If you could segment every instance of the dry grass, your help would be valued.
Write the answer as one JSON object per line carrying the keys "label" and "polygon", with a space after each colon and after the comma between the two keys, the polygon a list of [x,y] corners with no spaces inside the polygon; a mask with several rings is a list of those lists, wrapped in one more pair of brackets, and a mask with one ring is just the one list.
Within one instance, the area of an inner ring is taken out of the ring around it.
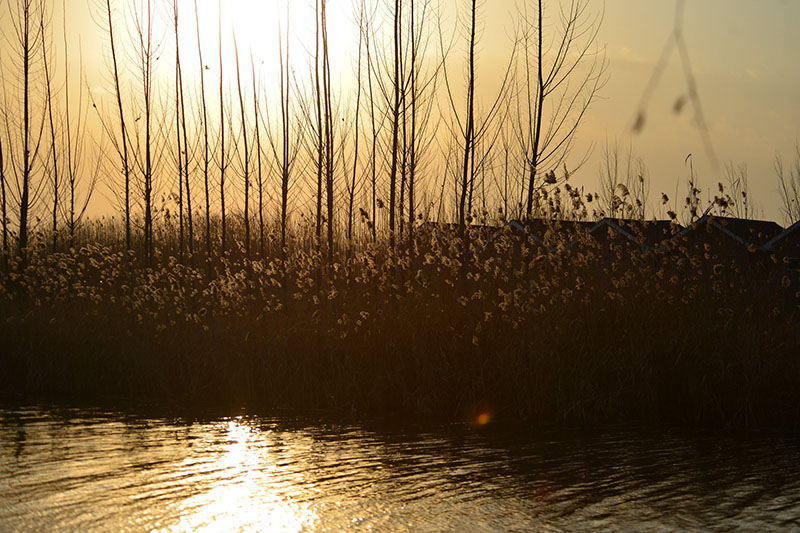
{"label": "dry grass", "polygon": [[647,420],[698,424],[755,425],[795,425],[800,418],[800,336],[797,288],[780,266],[756,262],[744,268],[678,245],[668,255],[617,248],[602,251],[588,243],[571,252],[544,253],[533,246],[518,247],[511,236],[502,237],[493,254],[467,255],[447,241],[433,243],[422,235],[414,252],[391,254],[385,244],[365,245],[341,263],[327,264],[322,254],[299,249],[291,251],[286,261],[220,258],[211,263],[163,258],[147,269],[133,255],[102,245],[88,245],[68,253],[34,255],[24,266],[14,260],[0,277],[1,390],[35,395],[245,404],[255,407],[321,408],[400,416],[473,417],[482,412],[539,423]]}

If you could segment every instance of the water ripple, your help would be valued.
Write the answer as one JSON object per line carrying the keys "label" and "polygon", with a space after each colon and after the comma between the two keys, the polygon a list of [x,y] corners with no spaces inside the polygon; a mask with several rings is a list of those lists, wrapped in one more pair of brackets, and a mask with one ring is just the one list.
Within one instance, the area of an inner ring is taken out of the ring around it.
{"label": "water ripple", "polygon": [[129,531],[295,531],[334,530],[494,531],[632,529],[644,531],[759,529],[784,530],[800,527],[800,444],[794,439],[771,435],[705,435],[627,428],[590,432],[555,430],[535,434],[509,426],[491,426],[478,430],[455,425],[417,433],[280,418],[240,417],[190,421],[141,417],[104,411],[29,409],[0,409],[0,530]]}

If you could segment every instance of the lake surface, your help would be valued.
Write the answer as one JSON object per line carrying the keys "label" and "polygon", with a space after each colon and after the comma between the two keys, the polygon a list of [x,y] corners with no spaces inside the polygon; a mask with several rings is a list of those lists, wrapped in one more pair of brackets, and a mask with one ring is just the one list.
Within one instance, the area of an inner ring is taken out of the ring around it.
{"label": "lake surface", "polygon": [[286,416],[270,417],[243,416],[178,419],[116,411],[33,407],[0,408],[0,531],[329,531],[352,530],[403,531],[594,531],[603,529],[649,531],[702,530],[800,530],[800,441],[775,434],[726,434],[616,427],[590,431],[559,429],[532,431],[518,425],[490,423],[480,428],[458,425],[405,429]]}

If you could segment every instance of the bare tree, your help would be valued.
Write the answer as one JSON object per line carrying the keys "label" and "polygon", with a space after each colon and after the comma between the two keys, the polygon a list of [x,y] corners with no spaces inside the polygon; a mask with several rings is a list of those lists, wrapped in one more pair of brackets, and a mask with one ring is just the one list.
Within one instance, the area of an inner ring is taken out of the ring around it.
{"label": "bare tree", "polygon": [[[288,206],[291,172],[297,153],[296,149],[292,152],[291,131],[291,90],[290,67],[290,43],[289,39],[291,24],[291,14],[289,5],[287,3],[285,35],[279,30],[278,38],[279,44],[280,96],[281,149],[279,157],[277,146],[271,136],[270,140],[275,158],[279,163],[281,189],[280,187],[281,202],[280,206],[281,258],[286,259],[288,212]],[[281,38],[285,37],[285,44]]]}
{"label": "bare tree", "polygon": [[[334,179],[335,157],[332,91],[328,39],[327,0],[315,0],[315,45],[311,77],[313,103],[301,103],[306,120],[310,125],[314,143],[312,157],[316,172],[316,195],[315,236],[318,248],[322,249],[322,226],[327,223],[327,255],[331,260],[334,249],[333,245],[334,215]],[[325,195],[325,214],[323,214],[323,191]]]}
{"label": "bare tree", "polygon": [[408,64],[404,84],[407,94],[404,105],[404,122],[408,122],[408,130],[404,134],[405,174],[407,174],[408,204],[408,245],[412,248],[414,237],[414,231],[417,215],[417,190],[420,185],[418,181],[429,147],[435,144],[435,138],[437,131],[437,124],[433,119],[433,113],[438,79],[442,64],[438,58],[432,60],[432,65],[426,64],[424,58],[429,55],[429,41],[432,33],[428,31],[429,26],[425,21],[433,20],[431,2],[427,0],[409,0],[408,8],[408,38],[410,51],[407,57]]}
{"label": "bare tree", "polygon": [[152,264],[154,256],[154,239],[153,206],[154,184],[156,176],[154,163],[156,154],[155,140],[157,127],[154,115],[154,86],[155,62],[158,55],[159,45],[154,39],[153,30],[155,24],[152,0],[141,0],[131,6],[133,20],[132,35],[133,45],[141,92],[141,113],[134,122],[144,121],[144,131],[142,139],[137,128],[137,150],[134,154],[134,160],[140,174],[144,215],[144,258],[147,265]]}
{"label": "bare tree", "polygon": [[517,122],[514,126],[521,149],[526,155],[526,212],[528,216],[532,214],[535,190],[545,184],[540,178],[562,166],[573,145],[577,129],[605,80],[607,64],[604,53],[595,43],[600,25],[601,15],[592,16],[589,10],[589,0],[570,0],[566,6],[559,5],[558,23],[549,25],[556,30],[545,40],[546,19],[545,15],[546,5],[545,0],[535,0],[536,14],[529,12],[529,2],[523,2],[517,12],[522,25],[519,40],[521,48],[521,73],[517,77]]}
{"label": "bare tree", "polygon": [[[180,124],[177,128],[176,133],[178,137],[178,150],[181,151],[181,136],[183,141],[183,171],[186,205],[186,212],[188,235],[188,248],[190,256],[194,254],[194,232],[192,202],[192,198],[189,177],[189,150],[186,117],[185,100],[183,82],[183,73],[179,43],[179,13],[177,0],[173,0],[174,16],[174,24],[176,39],[175,45],[177,88],[177,98],[179,102],[179,109],[176,104],[177,112],[180,117]],[[183,228],[183,210],[181,210],[181,228]],[[182,188],[179,181],[179,190]]]}
{"label": "bare tree", "polygon": [[393,38],[394,62],[393,60],[394,74],[392,82],[394,97],[392,109],[392,135],[390,181],[389,216],[390,248],[394,251],[395,245],[395,234],[396,228],[395,221],[397,180],[399,157],[399,147],[401,99],[402,81],[401,77],[402,31],[402,0],[395,0],[393,16],[394,27]]}
{"label": "bare tree", "polygon": [[174,26],[176,56],[175,65],[175,139],[176,143],[175,154],[175,158],[177,167],[178,199],[179,239],[179,256],[183,259],[185,234],[184,233],[183,202],[183,171],[184,167],[183,158],[184,152],[182,144],[181,129],[181,122],[180,101],[181,97],[180,88],[180,71],[179,48],[178,13],[177,2],[173,0],[173,22]]}
{"label": "bare tree", "polygon": [[[47,30],[50,24],[44,2],[40,0],[40,26],[44,75],[45,103],[48,116],[50,139],[50,149],[52,160],[52,166],[50,170],[52,185],[52,207],[51,211],[52,217],[52,251],[57,252],[58,232],[58,215],[60,192],[59,169],[57,134],[53,110],[53,74],[51,70],[52,45]],[[65,62],[69,62],[69,58],[65,56]]]}
{"label": "bare tree", "polygon": [[131,174],[129,161],[127,131],[125,121],[125,117],[122,100],[119,71],[114,33],[114,25],[112,15],[111,0],[106,0],[106,11],[108,23],[108,32],[112,58],[113,70],[113,77],[120,123],[122,150],[120,154],[122,161],[125,191],[124,203],[125,215],[125,235],[126,249],[130,250],[132,245],[131,238],[131,217],[130,188]]}
{"label": "bare tree", "polygon": [[[368,222],[373,242],[377,241],[377,200],[376,196],[377,182],[377,147],[379,132],[377,124],[375,107],[376,105],[375,94],[373,86],[373,64],[371,50],[371,44],[373,40],[372,31],[372,22],[374,18],[374,12],[369,16],[360,17],[360,31],[363,35],[365,57],[367,65],[367,73],[369,109],[371,132],[370,173],[371,196],[370,200],[370,214],[371,218]],[[361,1],[361,13],[366,13],[365,3]]]}
{"label": "bare tree", "polygon": [[408,218],[409,251],[413,246],[415,217],[415,193],[417,166],[417,113],[419,104],[418,81],[419,68],[418,63],[419,41],[416,34],[416,0],[410,0],[410,28],[411,52],[410,77],[410,105],[411,125],[410,140],[408,148],[409,156],[409,178]]}
{"label": "bare tree", "polygon": [[467,221],[466,202],[470,181],[470,156],[473,152],[475,140],[475,120],[474,116],[475,86],[475,54],[477,19],[476,15],[477,9],[477,0],[471,0],[471,5],[469,53],[467,81],[467,107],[466,126],[464,134],[464,151],[461,193],[459,203],[459,217],[458,222],[460,227],[464,228]]}
{"label": "bare tree", "polygon": [[[177,167],[178,195],[179,241],[179,256],[183,258],[185,245],[184,224],[184,181],[186,184],[187,201],[190,197],[188,183],[188,148],[184,145],[185,133],[185,109],[183,105],[183,94],[179,36],[179,10],[177,0],[172,0],[172,20],[175,39],[175,118],[175,160]],[[183,125],[184,135],[180,132]],[[186,170],[186,179],[184,179],[184,170]],[[191,218],[191,207],[188,212]]]}
{"label": "bare tree", "polygon": [[321,0],[321,6],[320,19],[322,30],[323,60],[323,94],[325,125],[324,133],[325,137],[325,170],[327,217],[327,242],[328,260],[332,264],[334,248],[334,141],[331,75],[329,48],[327,12],[327,0]]}
{"label": "bare tree", "polygon": [[[111,0],[96,0],[93,16],[96,24],[107,37],[109,46],[110,56],[111,83],[113,84],[118,125],[112,125],[112,120],[103,113],[102,102],[98,102],[90,89],[89,96],[92,106],[96,111],[106,138],[110,140],[120,160],[123,183],[123,193],[121,198],[112,184],[111,190],[120,202],[124,217],[125,235],[125,244],[126,250],[132,250],[132,227],[131,204],[132,161],[131,144],[121,88],[121,80],[119,56],[117,46],[114,13]],[[119,134],[114,133],[118,126]],[[116,178],[116,167],[114,174]]]}
{"label": "bare tree", "polygon": [[[460,113],[455,102],[456,98],[450,79],[446,60],[442,71],[446,88],[446,95],[450,106],[453,119],[449,125],[451,136],[459,141],[459,173],[454,187],[457,200],[457,221],[463,233],[471,218],[471,206],[476,173],[480,165],[476,165],[475,152],[476,146],[490,131],[501,110],[501,105],[508,91],[512,73],[512,66],[516,56],[516,44],[514,45],[509,62],[504,72],[496,97],[484,115],[478,120],[476,113],[476,98],[477,80],[476,49],[478,42],[478,0],[469,0],[469,15],[466,28],[468,33],[468,48],[466,64],[466,107],[464,116]],[[440,30],[440,40],[443,56],[447,55],[445,49],[443,36]],[[451,165],[448,160],[448,166],[452,171],[457,168],[455,164]]]}
{"label": "bare tree", "polygon": [[[68,195],[69,203],[64,208],[70,247],[75,246],[75,234],[78,225],[85,214],[96,186],[100,171],[101,155],[98,155],[96,165],[90,170],[84,169],[87,162],[84,152],[86,136],[85,121],[87,113],[85,106],[86,100],[83,95],[83,84],[79,90],[76,122],[73,129],[70,93],[69,49],[66,26],[66,8],[64,4],[63,23],[63,42],[65,58],[64,86],[64,120],[63,131],[64,145],[64,162],[63,167],[68,189]],[[84,185],[83,198],[78,198],[80,185]],[[79,70],[82,70],[82,53],[80,53]]]}
{"label": "bare tree", "polygon": [[259,107],[259,86],[256,74],[254,57],[253,59],[252,49],[250,54],[253,85],[253,110],[254,122],[255,148],[257,168],[256,181],[258,189],[258,210],[259,232],[259,256],[263,258],[265,245],[264,240],[263,193],[262,152],[262,148],[260,132]]}
{"label": "bare tree", "polygon": [[220,162],[220,188],[221,244],[221,251],[223,255],[227,252],[226,231],[227,224],[226,219],[225,188],[225,173],[227,165],[226,157],[225,132],[225,116],[223,55],[222,20],[222,0],[219,0],[218,9],[218,15],[219,69],[219,94],[220,116],[220,143],[221,147]]}
{"label": "bare tree", "polygon": [[348,196],[347,227],[346,235],[348,244],[348,254],[352,246],[353,236],[354,200],[358,182],[359,152],[360,130],[359,125],[361,110],[362,84],[362,64],[364,33],[362,29],[364,25],[366,16],[364,3],[361,2],[358,21],[359,31],[356,79],[356,105],[354,113],[355,117],[355,137],[352,174],[350,181],[346,183]]}
{"label": "bare tree", "polygon": [[244,151],[243,159],[244,189],[244,215],[245,237],[245,255],[248,260],[250,255],[251,238],[249,205],[250,201],[250,173],[249,160],[250,156],[245,105],[240,67],[240,60],[237,40],[234,32],[233,38],[235,54],[238,94],[240,106],[242,135],[243,135]]}
{"label": "bare tree", "polygon": [[318,247],[321,243],[322,221],[323,217],[322,212],[323,175],[324,171],[324,143],[323,122],[322,105],[321,72],[320,61],[321,55],[320,0],[315,0],[315,42],[313,82],[314,86],[315,114],[316,128],[314,131],[316,139],[316,208],[315,229],[316,243]]}
{"label": "bare tree", "polygon": [[[38,125],[34,123],[32,98],[34,90],[34,70],[38,65],[38,53],[41,49],[41,41],[44,37],[39,22],[41,4],[34,0],[16,0],[7,4],[11,20],[12,31],[6,36],[13,51],[12,66],[20,69],[18,82],[13,85],[22,93],[15,95],[15,103],[11,102],[4,83],[4,101],[3,110],[9,149],[8,155],[14,177],[9,190],[18,208],[18,253],[25,257],[29,244],[29,218],[43,189],[44,180],[37,180],[36,165],[38,161],[45,121],[43,116]],[[20,148],[18,154],[13,148],[15,144],[11,138],[17,138]],[[22,112],[21,120],[11,110]],[[17,104],[21,99],[21,111]]]}
{"label": "bare tree", "polygon": [[784,166],[783,158],[779,155],[775,158],[775,168],[778,180],[778,186],[781,198],[782,208],[784,218],[788,224],[792,224],[800,220],[800,141],[795,146],[795,151],[794,158],[789,169]]}
{"label": "bare tree", "polygon": [[2,138],[0,138],[0,190],[1,194],[0,201],[0,215],[2,218],[2,242],[4,259],[8,256],[8,229],[6,189],[5,164],[3,150]]}
{"label": "bare tree", "polygon": [[206,255],[210,258],[212,251],[210,211],[210,197],[209,174],[210,161],[209,148],[209,130],[207,102],[205,92],[205,73],[206,67],[203,61],[199,16],[199,12],[197,0],[194,0],[197,44],[200,69],[200,102],[202,111],[203,133],[203,148],[204,152],[203,165],[204,188],[205,198],[205,227]]}

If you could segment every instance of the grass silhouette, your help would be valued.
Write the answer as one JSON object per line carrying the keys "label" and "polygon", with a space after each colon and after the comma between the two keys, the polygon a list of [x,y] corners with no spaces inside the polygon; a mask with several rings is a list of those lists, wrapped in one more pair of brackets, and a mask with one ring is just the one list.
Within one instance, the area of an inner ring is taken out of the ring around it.
{"label": "grass silhouette", "polygon": [[666,252],[637,250],[613,240],[602,247],[587,238],[576,247],[558,246],[543,250],[506,230],[487,249],[485,232],[474,232],[470,244],[420,231],[413,251],[392,252],[386,241],[366,244],[331,264],[324,253],[302,246],[289,250],[285,262],[276,257],[251,260],[229,255],[209,261],[156,256],[155,266],[146,269],[133,252],[118,251],[113,245],[92,244],[64,253],[35,253],[24,263],[12,259],[0,278],[1,390],[41,396],[246,404],[258,408],[288,407],[356,411],[371,415],[416,416],[468,419],[486,411],[539,424],[562,422],[656,421],[695,424],[796,426],[800,413],[800,336],[797,283],[776,257],[741,265],[676,240]]}

